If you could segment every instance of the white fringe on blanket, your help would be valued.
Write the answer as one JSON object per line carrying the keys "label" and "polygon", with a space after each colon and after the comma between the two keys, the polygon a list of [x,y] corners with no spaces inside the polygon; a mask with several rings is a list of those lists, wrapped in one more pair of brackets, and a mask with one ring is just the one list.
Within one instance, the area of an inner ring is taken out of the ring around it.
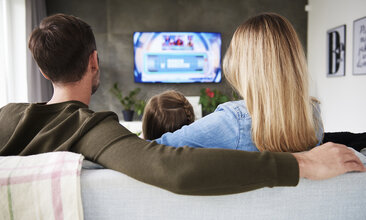
{"label": "white fringe on blanket", "polygon": [[82,161],[84,157],[80,154],[68,152],[51,152],[29,156],[12,156],[0,157],[0,219],[18,220],[19,219],[53,219],[57,220],[66,219],[83,219],[83,213],[80,186],[80,174]]}

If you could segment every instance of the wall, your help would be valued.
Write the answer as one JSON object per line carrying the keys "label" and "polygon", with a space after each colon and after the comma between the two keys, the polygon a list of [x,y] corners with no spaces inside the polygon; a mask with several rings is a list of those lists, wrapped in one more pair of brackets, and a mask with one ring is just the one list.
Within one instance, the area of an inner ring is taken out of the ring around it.
{"label": "wall", "polygon": [[[366,128],[366,75],[352,75],[352,68],[353,38],[353,21],[359,18],[366,16],[366,1],[362,0],[309,0],[310,9],[308,15],[308,57],[309,70],[313,79],[312,90],[313,94],[320,99],[324,126],[326,131],[342,131],[365,132]],[[326,77],[326,31],[333,28],[345,24],[346,24],[346,72],[345,76],[339,77]]]}
{"label": "wall", "polygon": [[93,27],[97,42],[101,63],[101,87],[93,97],[90,107],[95,110],[112,110],[119,113],[121,108],[117,100],[110,95],[109,89],[114,82],[118,82],[125,91],[130,90],[137,86],[142,89],[140,97],[147,98],[167,89],[176,89],[190,96],[198,95],[201,88],[207,87],[220,90],[227,94],[231,94],[231,87],[224,81],[219,84],[135,84],[133,78],[133,53],[132,34],[136,31],[197,31],[222,32],[222,54],[224,54],[235,28],[249,17],[259,13],[268,11],[275,12],[285,16],[291,21],[298,32],[302,42],[306,47],[306,39],[307,13],[303,10],[308,0],[279,0],[275,1],[269,0],[175,0],[141,0],[137,1],[133,0],[46,0],[48,15],[60,12],[79,16]]}

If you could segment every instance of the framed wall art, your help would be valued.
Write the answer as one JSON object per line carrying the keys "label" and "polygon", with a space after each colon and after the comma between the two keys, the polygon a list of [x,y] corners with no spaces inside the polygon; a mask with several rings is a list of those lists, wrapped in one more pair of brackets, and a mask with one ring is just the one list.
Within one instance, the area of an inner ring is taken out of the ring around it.
{"label": "framed wall art", "polygon": [[366,17],[364,17],[354,21],[353,26],[353,74],[356,75],[366,74]]}
{"label": "framed wall art", "polygon": [[344,76],[345,74],[345,62],[346,40],[346,25],[342,25],[327,31],[327,76]]}

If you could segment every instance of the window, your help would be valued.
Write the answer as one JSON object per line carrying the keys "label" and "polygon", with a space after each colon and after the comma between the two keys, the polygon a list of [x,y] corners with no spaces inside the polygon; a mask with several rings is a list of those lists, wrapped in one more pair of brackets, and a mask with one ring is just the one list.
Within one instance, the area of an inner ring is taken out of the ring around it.
{"label": "window", "polygon": [[0,75],[0,107],[10,102],[24,102],[28,101],[27,94],[27,78],[26,69],[27,65],[26,60],[26,34],[25,11],[25,0],[0,0],[0,68],[1,66]]}

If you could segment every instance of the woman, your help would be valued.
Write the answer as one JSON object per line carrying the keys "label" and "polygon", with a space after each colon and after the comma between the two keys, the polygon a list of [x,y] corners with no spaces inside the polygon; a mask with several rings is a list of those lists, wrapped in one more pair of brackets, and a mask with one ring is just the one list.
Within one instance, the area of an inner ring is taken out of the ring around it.
{"label": "woman", "polygon": [[318,105],[317,101],[309,96],[308,85],[308,73],[304,51],[293,27],[287,19],[274,13],[266,13],[251,18],[237,28],[224,58],[223,65],[225,75],[229,82],[239,94],[243,97],[243,101],[229,102],[221,105],[211,114],[173,133],[165,134],[156,142],[177,147],[185,145],[197,147],[216,147],[255,151],[262,151],[266,150],[278,152],[294,152],[303,151],[320,144],[323,132]]}

